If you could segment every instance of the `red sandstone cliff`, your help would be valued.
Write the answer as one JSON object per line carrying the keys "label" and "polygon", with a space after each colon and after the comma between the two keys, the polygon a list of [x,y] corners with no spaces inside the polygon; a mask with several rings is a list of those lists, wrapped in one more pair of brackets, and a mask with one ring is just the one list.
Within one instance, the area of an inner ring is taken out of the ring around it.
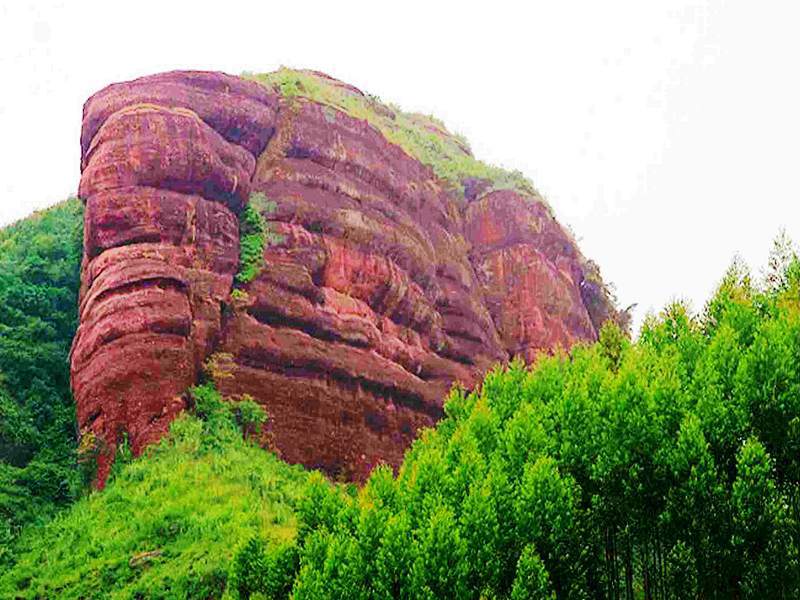
{"label": "red sandstone cliff", "polygon": [[[127,434],[135,453],[160,437],[185,403],[184,390],[198,380],[205,360],[214,352],[231,356],[225,369],[215,372],[217,387],[227,396],[249,394],[269,410],[275,444],[287,460],[360,479],[380,460],[396,464],[420,427],[432,425],[441,414],[443,397],[455,381],[472,387],[492,364],[595,338],[600,324],[613,310],[574,244],[538,197],[507,190],[482,192],[483,182],[464,181],[466,194],[459,193],[365,121],[303,97],[287,96],[254,82],[217,73],[173,72],[110,86],[90,98],[84,107],[80,195],[85,201],[85,250],[79,326],[72,352],[72,378],[80,428],[103,442],[98,478],[104,481],[121,435]],[[231,294],[239,253],[238,216],[252,192],[263,192],[278,208],[266,217],[283,240],[264,249],[265,268],[234,300]]]}

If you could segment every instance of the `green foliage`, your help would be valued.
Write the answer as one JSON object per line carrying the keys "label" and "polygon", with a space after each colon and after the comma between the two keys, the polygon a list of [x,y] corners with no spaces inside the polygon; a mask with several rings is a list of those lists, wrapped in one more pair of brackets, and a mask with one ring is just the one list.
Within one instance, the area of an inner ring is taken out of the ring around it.
{"label": "green foliage", "polygon": [[257,434],[268,420],[268,416],[264,408],[259,404],[249,395],[246,395],[239,400],[235,401],[231,407],[233,412],[236,423],[246,437],[252,436]]}
{"label": "green foliage", "polygon": [[783,228],[773,241],[764,275],[764,285],[765,289],[775,292],[785,290],[788,285],[795,271],[798,260],[797,253],[790,238]]}
{"label": "green foliage", "polygon": [[368,94],[363,95],[313,72],[283,68],[267,74],[243,74],[248,78],[274,88],[286,97],[304,97],[344,112],[359,119],[364,119],[384,135],[386,139],[404,149],[408,154],[432,168],[436,175],[460,193],[464,191],[465,181],[469,179],[485,180],[491,189],[511,189],[536,198],[544,202],[530,181],[518,171],[509,171],[486,164],[474,158],[465,139],[461,136],[449,133],[441,122],[431,116],[403,112],[398,107],[385,105],[377,98]]}
{"label": "green foliage", "polygon": [[[236,586],[248,585],[254,566],[265,565],[266,571],[258,574],[259,590],[269,598],[282,598],[297,569],[297,554],[291,542],[297,529],[294,508],[304,488],[307,475],[301,468],[288,466],[273,455],[247,442],[238,432],[233,411],[210,386],[198,386],[191,391],[202,419],[187,413],[173,422],[169,436],[138,458],[123,466],[103,492],[93,492],[43,527],[29,527],[14,548],[14,565],[0,576],[0,597],[37,598],[214,598],[237,593]],[[243,540],[266,539],[270,545],[262,557],[247,544],[237,552]]]}
{"label": "green foliage", "polygon": [[203,440],[204,447],[213,449],[224,445],[242,436],[246,438],[256,437],[268,419],[265,409],[257,403],[249,395],[237,400],[224,399],[211,381],[189,388],[189,394],[192,401],[194,412],[203,422],[206,435]]}
{"label": "green foliage", "polygon": [[[129,441],[127,433],[123,432],[122,438],[116,448],[114,459],[110,474],[109,479],[115,478],[124,468],[128,464],[133,460],[133,453]],[[96,465],[92,464],[92,468],[95,469]]]}
{"label": "green foliage", "polygon": [[264,267],[264,249],[268,244],[280,242],[282,237],[271,231],[264,215],[270,215],[276,208],[275,202],[268,200],[263,193],[258,192],[251,195],[247,204],[239,216],[240,244],[240,253],[239,268],[235,278],[236,284],[245,284],[255,279]]}
{"label": "green foliage", "polygon": [[202,421],[206,439],[211,443],[223,443],[236,438],[237,434],[231,411],[228,405],[216,389],[213,383],[206,383],[189,388],[189,396],[192,402],[192,408],[195,415]]}
{"label": "green foliage", "polygon": [[249,598],[257,594],[271,600],[288,598],[295,575],[299,567],[299,557],[297,547],[293,542],[281,542],[268,548],[264,541],[254,536],[237,552],[232,562],[232,567],[228,587],[232,594],[238,594],[239,598]]}
{"label": "green foliage", "polygon": [[417,546],[415,560],[412,567],[414,582],[415,598],[441,598],[445,597],[458,598],[468,597],[465,578],[467,566],[465,559],[467,555],[465,543],[461,536],[455,515],[451,509],[443,504],[432,510],[426,522],[422,523],[416,538]]}
{"label": "green foliage", "polygon": [[446,418],[433,430],[425,431],[410,449],[396,478],[383,468],[376,471],[355,497],[339,496],[323,480],[310,483],[301,509],[300,566],[294,586],[295,598],[725,598],[798,597],[800,593],[800,491],[800,387],[800,295],[795,280],[787,276],[783,285],[756,289],[742,269],[731,269],[700,318],[678,302],[647,321],[638,342],[631,344],[614,324],[603,328],[598,344],[540,360],[531,370],[518,362],[489,374],[478,391],[453,390],[445,405]]}
{"label": "green foliage", "polygon": [[263,254],[266,241],[266,225],[262,216],[251,202],[240,213],[240,254],[239,269],[235,277],[237,283],[248,283],[257,277],[263,267]]}
{"label": "green foliage", "polygon": [[510,600],[547,600],[555,597],[550,588],[547,572],[533,545],[529,545],[523,551],[518,562],[516,575],[510,596]]}
{"label": "green foliage", "polygon": [[252,537],[237,551],[232,562],[231,573],[229,583],[231,588],[241,598],[249,598],[252,594],[257,593],[267,585],[264,580],[267,567],[266,560],[266,550],[265,543],[257,537]]}
{"label": "green foliage", "polygon": [[615,371],[619,369],[623,353],[628,344],[628,339],[626,335],[619,326],[613,320],[608,320],[602,326],[599,333],[599,342],[602,354],[609,362],[610,367]]}
{"label": "green foliage", "polygon": [[[12,540],[26,523],[47,521],[58,508],[71,503],[81,492],[82,480],[76,457],[75,413],[69,382],[68,354],[77,323],[77,299],[82,251],[82,204],[73,198],[0,230],[0,547],[4,538]],[[0,548],[0,566],[5,553]]]}
{"label": "green foliage", "polygon": [[741,586],[748,596],[786,597],[786,585],[797,579],[796,566],[789,572],[782,564],[788,556],[797,556],[796,547],[792,545],[791,535],[782,538],[788,524],[784,513],[787,506],[773,478],[773,467],[772,462],[763,445],[757,439],[749,438],[742,447],[737,458],[737,476],[732,488],[732,500],[734,559],[739,568],[736,575],[741,578]]}

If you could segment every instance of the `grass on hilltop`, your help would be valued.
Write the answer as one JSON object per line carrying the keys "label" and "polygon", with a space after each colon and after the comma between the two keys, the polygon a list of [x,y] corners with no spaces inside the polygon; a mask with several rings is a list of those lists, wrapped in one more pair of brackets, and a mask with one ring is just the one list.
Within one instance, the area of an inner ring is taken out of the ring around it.
{"label": "grass on hilltop", "polygon": [[462,136],[448,132],[443,123],[432,116],[405,112],[395,105],[382,103],[379,98],[368,94],[362,95],[336,81],[307,70],[296,70],[283,67],[279,70],[265,74],[245,73],[244,77],[274,88],[286,97],[305,97],[319,103],[334,107],[358,119],[364,119],[384,135],[388,141],[399,146],[407,153],[432,169],[437,176],[463,195],[464,180],[472,178],[489,181],[489,189],[511,189],[544,202],[530,181],[520,171],[510,171],[484,163],[472,156],[468,143]]}

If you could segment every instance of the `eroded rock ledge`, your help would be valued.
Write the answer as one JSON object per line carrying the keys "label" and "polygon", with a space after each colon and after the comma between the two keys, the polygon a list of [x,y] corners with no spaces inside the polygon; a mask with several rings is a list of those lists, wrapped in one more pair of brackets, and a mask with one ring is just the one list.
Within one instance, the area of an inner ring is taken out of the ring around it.
{"label": "eroded rock ledge", "polygon": [[[466,196],[438,179],[433,172],[366,122],[335,108],[221,73],[173,72],[110,86],[90,98],[84,107],[80,195],[86,204],[80,323],[72,351],[72,378],[80,428],[103,442],[97,480],[105,481],[119,440],[126,434],[135,453],[164,434],[171,420],[185,407],[184,391],[199,379],[204,360],[216,352],[232,357],[216,384],[226,396],[249,394],[269,410],[275,444],[285,459],[351,478],[362,479],[377,462],[397,463],[419,428],[432,425],[441,414],[443,398],[454,381],[472,387],[491,365],[517,355],[531,361],[537,353],[595,338],[600,324],[613,310],[573,242],[538,198],[507,190],[480,192],[474,181],[465,181]],[[231,294],[239,250],[238,216],[253,192],[263,192],[278,208],[265,216],[282,241],[264,249],[265,269],[232,301]]]}

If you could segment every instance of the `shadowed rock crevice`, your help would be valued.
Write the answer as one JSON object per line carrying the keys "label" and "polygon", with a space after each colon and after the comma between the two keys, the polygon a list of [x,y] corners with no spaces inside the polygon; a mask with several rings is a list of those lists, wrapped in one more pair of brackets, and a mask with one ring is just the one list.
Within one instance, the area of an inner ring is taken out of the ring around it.
{"label": "shadowed rock crevice", "polygon": [[[584,258],[538,197],[518,191],[494,191],[483,179],[464,180],[465,196],[370,122],[327,104],[223,74],[173,72],[110,86],[90,98],[83,111],[81,196],[86,202],[81,323],[73,345],[72,378],[82,432],[92,431],[109,449],[101,457],[97,479],[105,480],[119,435],[127,431],[134,453],[160,437],[184,405],[183,390],[198,381],[204,362],[213,351],[231,356],[223,372],[211,372],[217,386],[226,396],[250,395],[268,409],[276,447],[285,459],[360,480],[380,461],[396,465],[420,428],[430,426],[442,415],[443,398],[454,382],[471,388],[492,365],[518,354],[526,358],[596,337],[598,325],[613,312],[601,284],[587,281]],[[262,215],[279,241],[264,247],[264,269],[231,297],[239,256],[238,214],[256,191],[277,205]],[[322,75],[309,74],[319,82],[353,98],[364,98],[358,90]],[[419,123],[440,137],[450,135],[428,119]],[[387,107],[380,118],[393,119],[397,114]]]}

